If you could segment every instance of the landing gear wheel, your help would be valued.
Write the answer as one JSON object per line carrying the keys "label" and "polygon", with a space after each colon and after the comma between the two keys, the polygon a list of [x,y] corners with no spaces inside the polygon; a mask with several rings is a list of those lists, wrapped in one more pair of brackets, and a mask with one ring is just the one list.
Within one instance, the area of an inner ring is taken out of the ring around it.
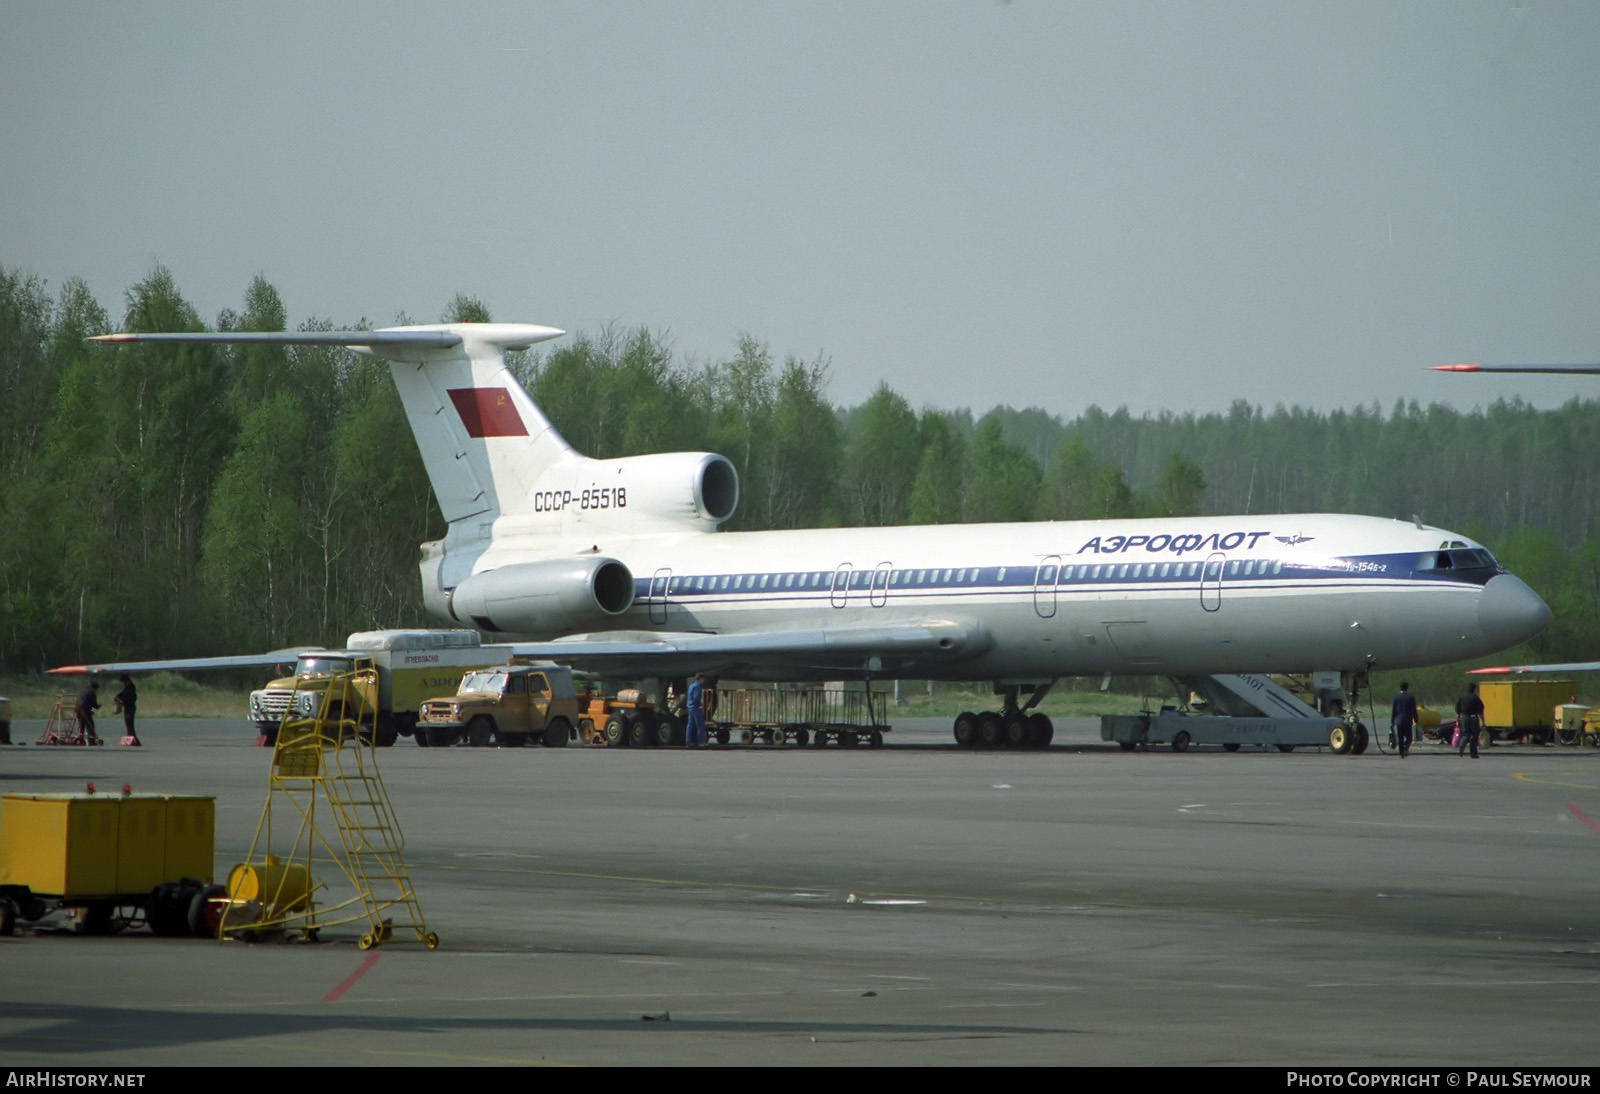
{"label": "landing gear wheel", "polygon": [[1332,726],[1329,731],[1328,744],[1333,753],[1343,755],[1351,752],[1354,742],[1350,728],[1340,723]]}
{"label": "landing gear wheel", "polygon": [[985,712],[978,716],[978,747],[986,749],[993,749],[999,747],[1003,733],[1003,723],[999,714],[994,712]]}
{"label": "landing gear wheel", "polygon": [[953,732],[956,744],[960,747],[967,748],[973,747],[977,743],[978,725],[978,716],[970,712],[963,712],[957,716],[953,724]]}
{"label": "landing gear wheel", "polygon": [[1027,747],[1031,744],[1031,727],[1026,717],[1017,713],[1013,713],[1004,717],[1002,728],[1004,747],[1019,749]]}
{"label": "landing gear wheel", "polygon": [[1368,749],[1371,739],[1370,732],[1364,724],[1357,722],[1355,729],[1355,740],[1351,752],[1357,755],[1364,754]]}
{"label": "landing gear wheel", "polygon": [[1031,747],[1038,749],[1048,748],[1053,739],[1053,723],[1049,717],[1041,713],[1033,713],[1028,719],[1032,730]]}
{"label": "landing gear wheel", "polygon": [[1185,752],[1188,748],[1191,741],[1191,735],[1186,731],[1181,730],[1171,738],[1170,747],[1175,752]]}

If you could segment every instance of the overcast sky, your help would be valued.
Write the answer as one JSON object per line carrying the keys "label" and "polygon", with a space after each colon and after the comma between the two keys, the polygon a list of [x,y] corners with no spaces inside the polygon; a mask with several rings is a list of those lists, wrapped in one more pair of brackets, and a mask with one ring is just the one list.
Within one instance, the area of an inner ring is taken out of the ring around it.
{"label": "overcast sky", "polygon": [[1091,403],[1140,411],[1222,409],[1235,399],[1330,409],[1403,398],[1469,407],[1515,392],[1544,407],[1600,391],[1600,380],[1444,376],[1427,364],[1600,361],[1600,3],[1578,2],[1101,3],[974,0],[883,2],[129,3],[0,1],[0,264],[60,283],[81,276],[116,317],[126,288],[161,262],[209,323],[261,272],[280,290],[292,319],[433,321],[457,291],[482,297],[496,317],[593,333],[609,322],[666,332],[683,358],[724,359],[745,330],[783,356],[832,358],[830,397],[852,405],[884,380],[918,406],[1036,405],[1070,418]]}

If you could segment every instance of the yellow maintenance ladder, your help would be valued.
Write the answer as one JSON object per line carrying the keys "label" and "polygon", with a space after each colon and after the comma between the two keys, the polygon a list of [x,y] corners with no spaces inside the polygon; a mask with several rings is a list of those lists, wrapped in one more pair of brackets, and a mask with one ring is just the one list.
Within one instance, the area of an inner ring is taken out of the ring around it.
{"label": "yellow maintenance ladder", "polygon": [[[298,930],[312,940],[321,928],[365,920],[367,929],[358,942],[363,950],[390,941],[419,942],[432,950],[438,945],[438,936],[428,931],[404,862],[404,839],[379,772],[372,743],[376,712],[368,697],[376,695],[375,670],[369,669],[298,680],[279,730],[273,756],[267,801],[246,862],[230,874],[219,934],[249,933],[275,929]],[[314,895],[326,886],[313,882],[312,863],[335,865],[357,892],[353,897],[319,907]],[[295,711],[314,705],[312,717],[297,716]],[[413,936],[396,938],[396,932],[411,931]],[[292,839],[281,841],[292,826]]]}

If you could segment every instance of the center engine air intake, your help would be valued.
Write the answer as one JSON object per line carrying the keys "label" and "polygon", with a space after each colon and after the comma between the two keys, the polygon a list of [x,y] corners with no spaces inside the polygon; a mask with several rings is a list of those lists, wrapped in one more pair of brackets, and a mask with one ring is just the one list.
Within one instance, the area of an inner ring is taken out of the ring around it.
{"label": "center engine air intake", "polygon": [[627,566],[613,558],[589,557],[510,564],[469,576],[447,595],[447,608],[456,621],[489,632],[545,638],[610,626],[610,621],[633,606],[634,578]]}

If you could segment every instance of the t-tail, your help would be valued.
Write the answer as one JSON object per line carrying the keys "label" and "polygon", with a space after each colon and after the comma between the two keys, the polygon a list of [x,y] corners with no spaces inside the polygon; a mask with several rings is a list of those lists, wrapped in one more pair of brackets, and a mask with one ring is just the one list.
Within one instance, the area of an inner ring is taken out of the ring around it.
{"label": "t-tail", "polygon": [[669,453],[601,460],[584,457],[569,446],[510,371],[504,355],[565,334],[556,328],[525,324],[465,323],[395,327],[376,331],[309,332],[129,333],[102,336],[102,342],[190,342],[343,345],[388,361],[438,503],[449,527],[443,539],[422,544],[423,597],[431,613],[491,632],[542,629],[556,618],[599,625],[632,607],[635,580],[624,564],[607,556],[609,545],[635,535],[713,531],[733,514],[738,498],[738,475],[726,458],[708,453]]}

